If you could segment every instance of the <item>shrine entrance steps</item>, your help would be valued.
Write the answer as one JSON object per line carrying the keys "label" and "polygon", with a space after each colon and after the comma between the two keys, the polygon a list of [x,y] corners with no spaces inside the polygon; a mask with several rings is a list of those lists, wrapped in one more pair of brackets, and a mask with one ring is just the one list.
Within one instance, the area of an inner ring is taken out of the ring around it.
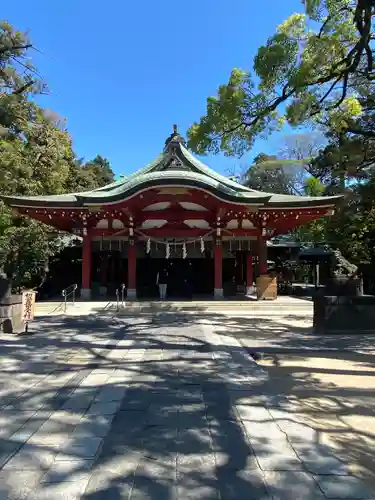
{"label": "shrine entrance steps", "polygon": [[109,313],[115,315],[153,314],[158,313],[215,314],[230,314],[252,316],[287,316],[312,317],[313,309],[312,301],[287,296],[283,296],[274,301],[236,300],[193,300],[189,301],[177,300],[153,300],[127,301],[123,303],[114,301],[78,301],[74,304],[69,303],[65,311],[62,301],[48,301],[36,303],[36,316],[57,315],[83,316],[98,313]]}
{"label": "shrine entrance steps", "polygon": [[312,316],[313,309],[313,305],[312,301],[299,299],[291,297],[281,297],[274,301],[230,300],[203,300],[181,301],[168,300],[162,301],[128,301],[121,303],[112,302],[108,307],[110,310],[114,311],[120,315],[139,313],[156,313],[160,312],[169,313],[190,313],[194,314],[205,313],[237,313],[249,315],[281,315],[292,314]]}

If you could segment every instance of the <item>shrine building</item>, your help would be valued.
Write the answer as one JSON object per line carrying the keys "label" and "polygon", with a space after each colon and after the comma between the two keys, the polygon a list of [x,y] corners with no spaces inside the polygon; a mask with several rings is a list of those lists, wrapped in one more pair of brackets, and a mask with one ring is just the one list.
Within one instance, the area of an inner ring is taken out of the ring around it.
{"label": "shrine building", "polygon": [[82,236],[81,298],[88,299],[96,295],[109,295],[124,282],[128,300],[157,295],[156,273],[167,268],[170,279],[168,286],[170,296],[180,297],[188,283],[191,295],[221,297],[234,295],[240,291],[251,293],[255,282],[259,298],[267,298],[267,290],[276,279],[268,275],[267,258],[267,240],[320,217],[332,215],[341,196],[312,197],[275,194],[253,190],[215,172],[192,155],[174,125],[174,131],[166,141],[162,153],[147,166],[106,186],[87,192],[45,196],[2,196],[3,201],[19,214],[33,218],[61,231]]}

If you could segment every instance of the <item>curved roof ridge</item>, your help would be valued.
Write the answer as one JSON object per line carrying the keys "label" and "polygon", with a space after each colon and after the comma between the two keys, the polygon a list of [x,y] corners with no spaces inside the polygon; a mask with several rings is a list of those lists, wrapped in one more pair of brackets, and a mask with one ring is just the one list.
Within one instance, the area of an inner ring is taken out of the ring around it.
{"label": "curved roof ridge", "polygon": [[[342,199],[343,197],[342,195],[324,196],[310,196],[292,195],[284,194],[270,193],[262,192],[263,194],[267,194],[271,196],[268,203],[281,203],[286,202],[284,203],[299,202],[310,202],[314,201],[318,202],[325,201],[330,201]],[[259,190],[255,192],[260,193]]]}
{"label": "curved roof ridge", "polygon": [[134,178],[147,173],[154,168],[160,164],[164,157],[164,153],[161,153],[152,161],[146,165],[128,176],[122,178],[118,180],[106,185],[87,192],[85,193],[92,192],[100,192],[114,189],[127,183]]}
{"label": "curved roof ridge", "polygon": [[155,181],[172,180],[177,184],[180,178],[182,183],[187,180],[193,183],[196,181],[209,186],[214,189],[222,191],[235,198],[240,198],[242,197],[250,199],[257,198],[268,199],[269,195],[260,192],[255,194],[245,191],[234,190],[233,188],[210,176],[200,173],[185,171],[175,170],[157,171],[153,172],[152,170],[147,172],[141,174],[128,179],[128,182],[118,185],[108,192],[91,191],[86,193],[81,193],[77,196],[82,199],[90,199],[101,195],[107,198],[120,195],[133,188],[138,185],[144,184],[150,181]]}
{"label": "curved roof ridge", "polygon": [[218,173],[206,165],[189,152],[183,145],[180,145],[180,149],[183,154],[188,161],[194,166],[204,175],[206,175],[233,188],[237,190],[261,193],[236,182],[228,178],[223,175]]}

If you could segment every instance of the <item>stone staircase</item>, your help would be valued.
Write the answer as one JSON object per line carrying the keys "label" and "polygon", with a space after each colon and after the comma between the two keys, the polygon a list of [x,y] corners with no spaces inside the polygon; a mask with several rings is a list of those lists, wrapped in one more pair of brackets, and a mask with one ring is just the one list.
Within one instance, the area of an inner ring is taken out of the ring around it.
{"label": "stone staircase", "polygon": [[186,314],[227,314],[253,316],[285,316],[290,315],[312,317],[313,309],[312,301],[299,299],[291,297],[281,297],[274,301],[236,300],[217,300],[207,301],[203,300],[191,301],[127,301],[118,304],[114,301],[78,301],[74,303],[68,302],[65,313],[63,301],[55,301],[37,302],[35,317],[46,316],[67,315],[71,316],[95,314],[96,313],[117,315],[152,314],[160,313],[171,314],[181,313]]}
{"label": "stone staircase", "polygon": [[76,301],[73,305],[72,301],[67,303],[66,311],[65,312],[64,302],[60,301],[42,301],[36,303],[35,312],[35,317],[65,315],[73,316],[88,315],[107,310],[112,303],[105,301]]}
{"label": "stone staircase", "polygon": [[241,314],[262,316],[275,315],[285,315],[312,316],[313,310],[313,304],[311,301],[298,299],[289,297],[283,297],[273,301],[232,300],[192,301],[127,301],[122,304],[118,304],[115,302],[110,303],[107,309],[113,311],[119,315],[123,315],[140,313],[144,314],[163,313],[188,313],[192,314],[209,313]]}

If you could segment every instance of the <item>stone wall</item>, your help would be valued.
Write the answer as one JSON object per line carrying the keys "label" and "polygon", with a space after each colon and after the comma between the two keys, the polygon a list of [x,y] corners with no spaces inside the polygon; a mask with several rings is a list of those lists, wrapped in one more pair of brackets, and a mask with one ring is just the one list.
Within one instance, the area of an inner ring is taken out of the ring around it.
{"label": "stone wall", "polygon": [[3,333],[19,333],[23,331],[24,327],[22,315],[22,294],[20,295],[11,295],[6,297],[0,298],[0,331]]}
{"label": "stone wall", "polygon": [[330,333],[352,333],[375,332],[375,296],[326,296],[318,295],[314,297],[314,313],[313,320],[314,332],[319,334]]}

